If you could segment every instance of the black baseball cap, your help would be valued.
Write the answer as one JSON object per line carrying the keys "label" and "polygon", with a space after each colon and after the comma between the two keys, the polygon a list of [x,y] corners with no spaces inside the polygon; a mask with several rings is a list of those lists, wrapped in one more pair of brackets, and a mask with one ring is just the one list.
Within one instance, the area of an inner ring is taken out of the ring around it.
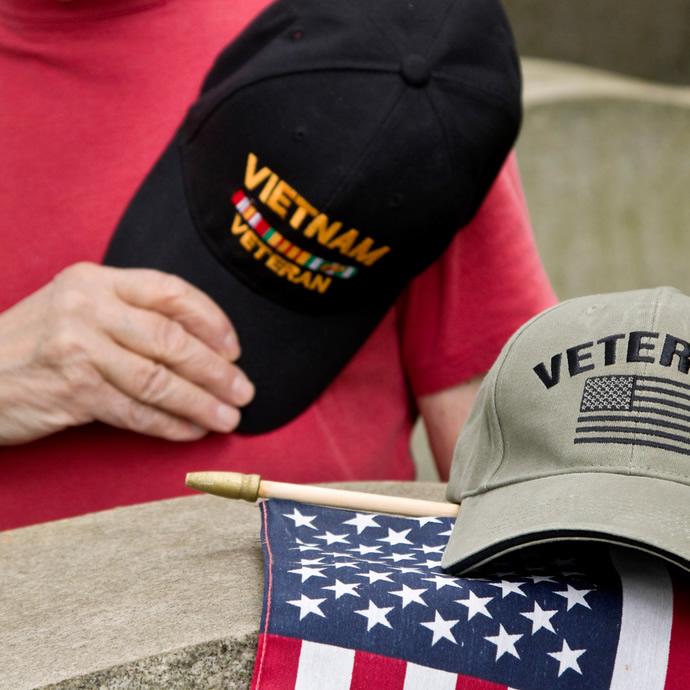
{"label": "black baseball cap", "polygon": [[472,219],[516,140],[521,120],[521,78],[518,58],[507,18],[497,0],[278,0],[261,13],[218,57],[178,131],[133,198],[116,229],[103,262],[112,266],[154,268],[179,275],[206,292],[226,311],[238,333],[243,352],[239,364],[257,388],[254,400],[244,409],[238,432],[259,433],[280,427],[304,411],[341,371],[412,279],[442,254],[458,231]]}

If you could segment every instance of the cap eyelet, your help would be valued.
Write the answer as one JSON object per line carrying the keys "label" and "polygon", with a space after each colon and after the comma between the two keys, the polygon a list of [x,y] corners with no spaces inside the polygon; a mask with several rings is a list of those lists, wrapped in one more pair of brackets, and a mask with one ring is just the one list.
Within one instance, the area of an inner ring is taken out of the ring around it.
{"label": "cap eyelet", "polygon": [[304,141],[307,137],[307,128],[303,126],[299,126],[295,128],[292,136],[293,140],[298,143]]}
{"label": "cap eyelet", "polygon": [[388,204],[389,208],[395,208],[399,207],[403,204],[405,199],[404,194],[400,192],[396,192],[389,197]]}

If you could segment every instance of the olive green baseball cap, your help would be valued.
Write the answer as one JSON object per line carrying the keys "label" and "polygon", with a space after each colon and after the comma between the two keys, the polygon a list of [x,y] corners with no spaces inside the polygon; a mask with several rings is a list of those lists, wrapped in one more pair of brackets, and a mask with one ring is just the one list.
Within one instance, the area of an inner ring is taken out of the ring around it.
{"label": "olive green baseball cap", "polygon": [[640,549],[690,570],[690,298],[671,287],[589,296],[565,301],[533,318],[512,336],[484,381],[467,422],[457,442],[446,498],[462,505],[441,562],[447,572],[462,574],[491,566],[493,560],[533,545],[574,540],[609,542]]}

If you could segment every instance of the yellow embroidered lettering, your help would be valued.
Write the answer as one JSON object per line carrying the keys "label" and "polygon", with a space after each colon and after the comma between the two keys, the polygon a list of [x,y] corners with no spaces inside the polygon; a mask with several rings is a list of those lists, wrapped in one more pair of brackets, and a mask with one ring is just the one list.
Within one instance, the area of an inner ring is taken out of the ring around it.
{"label": "yellow embroidered lettering", "polygon": [[372,251],[369,251],[373,245],[373,240],[367,237],[350,251],[346,255],[367,266],[371,266],[383,256],[390,251],[390,246],[384,246]]}
{"label": "yellow embroidered lettering", "polygon": [[247,251],[251,251],[256,245],[258,239],[256,235],[251,231],[249,230],[240,236],[239,240],[242,245]]}
{"label": "yellow embroidered lettering", "polygon": [[259,196],[259,200],[266,203],[270,195],[279,179],[279,177],[273,172],[270,177],[264,186]]}
{"label": "yellow embroidered lettering", "polygon": [[298,207],[290,219],[289,223],[294,229],[298,229],[307,215],[316,216],[319,211],[312,206],[301,196],[297,195],[295,199],[295,203]]}
{"label": "yellow embroidered lettering", "polygon": [[311,289],[311,280],[313,276],[312,272],[307,270],[288,277],[290,281],[296,284],[302,284],[305,288]]}
{"label": "yellow embroidered lettering", "polygon": [[279,275],[282,275],[282,272],[287,263],[279,254],[275,253],[271,253],[271,255],[266,261],[266,266],[271,270]]}
{"label": "yellow embroidered lettering", "polygon": [[254,254],[254,258],[258,260],[262,259],[266,254],[272,255],[273,253],[267,245],[257,239],[257,243],[256,250]]}
{"label": "yellow embroidered lettering", "polygon": [[342,227],[342,223],[337,221],[329,225],[329,218],[324,214],[319,214],[311,221],[304,231],[305,237],[313,238],[317,234],[317,241],[321,244],[327,246],[328,243],[337,232]]}
{"label": "yellow embroidered lettering", "polygon": [[271,194],[266,203],[274,212],[284,219],[287,213],[287,208],[292,205],[292,201],[297,194],[284,180],[280,180]]}
{"label": "yellow embroidered lettering", "polygon": [[280,271],[279,275],[287,277],[287,279],[294,283],[300,282],[297,279],[301,271],[298,266],[290,263],[286,263],[282,270]]}
{"label": "yellow embroidered lettering", "polygon": [[359,237],[359,233],[356,229],[352,229],[335,238],[333,241],[328,244],[328,248],[334,249],[337,248],[342,254],[347,255],[352,246]]}
{"label": "yellow embroidered lettering", "polygon": [[242,218],[237,212],[233,219],[232,227],[231,232],[236,235],[240,235],[244,233],[249,230],[249,226],[242,222]]}
{"label": "yellow embroidered lettering", "polygon": [[313,276],[313,280],[309,286],[309,288],[313,290],[315,289],[322,294],[326,292],[332,281],[331,277],[322,275],[317,273]]}
{"label": "yellow embroidered lettering", "polygon": [[257,156],[249,152],[245,174],[245,186],[248,190],[252,190],[271,175],[271,170],[266,167],[261,168],[257,173],[256,169],[258,161]]}

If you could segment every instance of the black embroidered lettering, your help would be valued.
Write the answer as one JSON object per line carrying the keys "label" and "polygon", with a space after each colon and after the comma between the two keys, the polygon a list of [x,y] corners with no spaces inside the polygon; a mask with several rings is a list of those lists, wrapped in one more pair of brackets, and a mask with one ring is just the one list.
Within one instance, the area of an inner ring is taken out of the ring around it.
{"label": "black embroidered lettering", "polygon": [[561,366],[562,354],[558,353],[551,358],[551,373],[548,372],[544,363],[537,364],[533,369],[548,390],[559,383]]}
{"label": "black embroidered lettering", "polygon": [[652,356],[640,354],[642,350],[654,350],[656,344],[648,342],[643,342],[644,338],[654,339],[659,337],[659,333],[642,331],[634,331],[629,334],[627,353],[627,362],[647,362],[652,363],[656,360]]}
{"label": "black embroidered lettering", "polygon": [[616,349],[617,341],[625,338],[625,334],[615,334],[598,340],[596,344],[604,344],[604,363],[607,367],[616,363]]}
{"label": "black embroidered lettering", "polygon": [[669,334],[665,339],[660,360],[660,364],[667,367],[671,366],[674,356],[678,355],[678,369],[681,373],[688,374],[690,367],[690,344],[686,341]]}
{"label": "black embroidered lettering", "polygon": [[581,361],[593,358],[591,352],[581,352],[594,346],[594,342],[588,342],[586,343],[569,348],[566,352],[568,363],[569,372],[571,377],[584,372],[591,370],[596,367],[592,363],[582,366]]}

